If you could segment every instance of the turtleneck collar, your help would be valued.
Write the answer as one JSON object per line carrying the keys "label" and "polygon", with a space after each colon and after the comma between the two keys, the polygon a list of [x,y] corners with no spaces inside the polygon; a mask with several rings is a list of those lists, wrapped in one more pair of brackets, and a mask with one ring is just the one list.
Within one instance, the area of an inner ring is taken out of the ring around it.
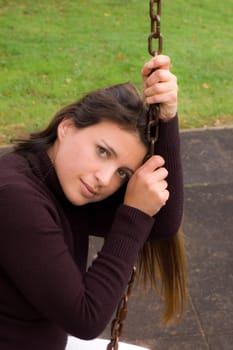
{"label": "turtleneck collar", "polygon": [[65,195],[63,191],[58,178],[54,167],[46,151],[42,151],[40,152],[32,153],[28,153],[24,154],[24,156],[28,161],[33,172],[39,179],[39,180],[43,182],[49,190],[51,192],[59,199],[59,202],[64,203],[62,204],[73,206],[68,200]]}

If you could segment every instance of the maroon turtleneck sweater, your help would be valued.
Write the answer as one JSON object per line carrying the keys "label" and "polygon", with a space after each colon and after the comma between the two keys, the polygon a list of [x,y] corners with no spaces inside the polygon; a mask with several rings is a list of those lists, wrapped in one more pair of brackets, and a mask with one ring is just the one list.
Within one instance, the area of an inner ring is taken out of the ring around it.
{"label": "maroon turtleneck sweater", "polygon": [[[136,209],[122,204],[125,187],[121,188],[118,192],[102,202],[75,207],[65,198],[52,165],[46,153],[20,155],[13,152],[0,158],[0,350],[64,350],[68,333],[83,339],[90,339],[99,335],[108,323],[126,286],[139,251],[147,239],[166,239],[175,234],[181,222],[183,207],[183,189],[177,117],[171,121],[160,125],[160,135],[156,152],[164,157],[169,174],[168,179],[170,197],[165,207],[153,218]],[[88,250],[88,238],[91,234],[105,237],[102,248],[97,257],[86,272],[86,266]]]}

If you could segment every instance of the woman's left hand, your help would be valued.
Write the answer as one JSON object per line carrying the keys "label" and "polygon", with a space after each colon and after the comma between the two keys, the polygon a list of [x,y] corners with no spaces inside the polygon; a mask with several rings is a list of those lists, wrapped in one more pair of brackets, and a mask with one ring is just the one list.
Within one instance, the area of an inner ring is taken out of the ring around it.
{"label": "woman's left hand", "polygon": [[178,90],[177,79],[175,75],[170,72],[170,57],[162,55],[157,55],[145,64],[141,71],[143,80],[143,95],[146,103],[151,104],[160,103],[160,118],[164,121],[168,121],[176,115],[177,110]]}

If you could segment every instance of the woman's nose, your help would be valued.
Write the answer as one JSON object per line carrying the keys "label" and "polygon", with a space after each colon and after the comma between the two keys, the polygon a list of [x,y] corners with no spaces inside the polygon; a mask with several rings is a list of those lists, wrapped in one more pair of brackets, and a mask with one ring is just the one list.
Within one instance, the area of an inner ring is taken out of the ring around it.
{"label": "woman's nose", "polygon": [[114,170],[111,168],[104,168],[96,172],[96,177],[100,186],[105,186],[105,187],[109,185],[110,184],[112,179],[113,179],[114,174]]}

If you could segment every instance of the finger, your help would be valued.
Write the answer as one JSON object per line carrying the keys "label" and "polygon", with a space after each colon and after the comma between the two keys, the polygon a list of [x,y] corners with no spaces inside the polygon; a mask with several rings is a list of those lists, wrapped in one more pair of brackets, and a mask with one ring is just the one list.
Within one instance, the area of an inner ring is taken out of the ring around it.
{"label": "finger", "polygon": [[170,194],[168,190],[164,190],[162,193],[161,197],[163,204],[164,205],[165,205],[169,198]]}
{"label": "finger", "polygon": [[170,59],[168,56],[162,55],[157,55],[148,61],[143,67],[141,72],[143,76],[147,76],[150,75],[151,71],[156,69],[160,68],[168,70],[170,69]]}
{"label": "finger", "polygon": [[147,97],[151,97],[155,95],[160,95],[172,92],[174,91],[176,94],[178,90],[178,87],[174,81],[167,81],[169,82],[158,83],[151,86],[147,88],[145,88],[144,92],[144,96]]}
{"label": "finger", "polygon": [[142,69],[142,74],[146,76],[147,76],[152,72],[150,71],[158,69],[160,68],[168,70],[170,69],[170,58],[167,56],[162,55],[158,55],[154,57],[151,60],[146,63]]}
{"label": "finger", "polygon": [[161,182],[161,187],[162,191],[163,191],[167,190],[168,186],[168,182],[164,180]]}
{"label": "finger", "polygon": [[158,103],[162,105],[165,105],[165,103],[167,107],[177,105],[177,93],[173,91],[170,91],[172,92],[156,95],[152,95],[154,96],[148,97],[145,100],[145,101],[148,105]]}
{"label": "finger", "polygon": [[166,189],[162,190],[161,189],[159,193],[158,194],[158,199],[160,203],[161,206],[164,206],[169,198],[169,191]]}
{"label": "finger", "polygon": [[168,172],[166,168],[162,167],[160,168],[159,168],[154,171],[152,177],[153,175],[153,181],[159,182],[157,181],[159,181],[164,185],[163,189],[165,189],[167,187],[167,183],[164,179],[168,176]]}
{"label": "finger", "polygon": [[150,87],[158,83],[167,82],[172,82],[177,83],[177,77],[169,71],[164,69],[159,69],[155,71],[145,80],[145,85],[146,87]]}
{"label": "finger", "polygon": [[138,169],[142,170],[140,171],[153,172],[157,169],[161,167],[165,164],[165,162],[164,158],[158,155],[153,155]]}

